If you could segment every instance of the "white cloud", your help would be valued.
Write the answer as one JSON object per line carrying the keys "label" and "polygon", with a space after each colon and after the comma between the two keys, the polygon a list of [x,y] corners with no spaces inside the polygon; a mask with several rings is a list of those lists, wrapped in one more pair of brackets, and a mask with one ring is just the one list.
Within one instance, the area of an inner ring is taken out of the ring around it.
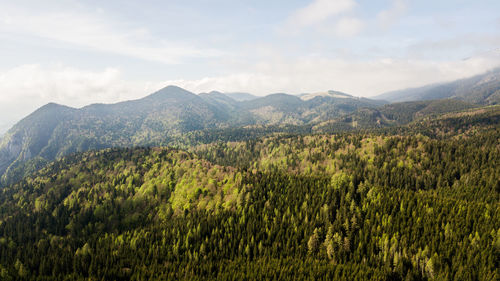
{"label": "white cloud", "polygon": [[364,22],[358,18],[346,17],[345,18],[341,18],[336,24],[334,30],[335,28],[335,33],[339,36],[347,37],[357,35],[362,30],[364,26]]}
{"label": "white cloud", "polygon": [[0,15],[0,32],[16,34],[25,34],[59,41],[92,50],[133,57],[146,60],[171,64],[179,63],[186,58],[216,57],[222,55],[219,51],[211,49],[200,49],[178,42],[172,42],[157,38],[144,28],[127,26],[103,18],[102,13],[85,13],[68,10],[61,12],[32,11],[6,5],[2,8],[4,13]]}
{"label": "white cloud", "polygon": [[236,74],[188,80],[148,81],[131,81],[124,78],[119,69],[109,68],[98,71],[90,71],[59,65],[44,66],[40,65],[24,65],[0,73],[0,111],[3,115],[0,119],[0,134],[10,128],[14,123],[44,104],[54,102],[75,107],[79,107],[93,103],[110,103],[143,97],[167,85],[176,85],[197,93],[215,90],[226,92],[242,91],[260,95],[279,92],[294,93],[316,92],[330,89],[342,91],[358,96],[371,96],[389,91],[433,83],[458,79],[478,74],[500,65],[500,52],[489,52],[484,55],[471,58],[466,60],[437,62],[429,60],[402,60],[387,58],[362,61],[309,57],[293,60],[271,60],[256,63],[251,67]]}
{"label": "white cloud", "polygon": [[213,90],[227,92],[242,91],[261,95],[278,92],[299,93],[324,91],[329,89],[343,91],[358,96],[371,96],[389,91],[420,86],[432,83],[454,80],[478,74],[500,65],[500,56],[493,57],[478,57],[462,61],[453,61],[437,62],[426,60],[400,60],[387,58],[367,61],[332,60],[317,58],[307,58],[294,61],[261,63],[251,71],[233,75],[212,77],[195,80],[173,80],[167,81],[163,84],[174,84],[195,92],[207,92]]}
{"label": "white cloud", "polygon": [[294,22],[297,26],[307,26],[316,24],[322,22],[330,17],[338,15],[342,13],[350,10],[355,7],[356,3],[354,0],[314,0],[312,3],[305,7],[298,10],[291,16],[290,20]]}
{"label": "white cloud", "polygon": [[392,4],[389,8],[389,9],[381,11],[377,16],[377,20],[380,25],[384,28],[388,28],[397,22],[401,16],[402,17],[406,12],[408,7],[408,4],[406,0],[392,0]]}
{"label": "white cloud", "polygon": [[54,102],[75,107],[79,107],[93,103],[110,103],[142,97],[162,87],[163,83],[158,83],[142,81],[129,81],[123,78],[120,71],[114,68],[108,68],[101,71],[92,72],[60,65],[45,66],[35,65],[23,65],[0,73],[0,111],[3,115],[0,119],[0,132],[6,131],[16,122],[39,107],[49,102]]}
{"label": "white cloud", "polygon": [[414,58],[436,57],[440,58],[455,57],[461,56],[461,58],[465,59],[472,56],[483,56],[483,57],[500,46],[500,34],[489,34],[476,32],[474,33],[461,34],[450,38],[446,38],[438,40],[425,40],[409,45],[407,48],[408,55]]}
{"label": "white cloud", "polygon": [[328,36],[349,37],[359,34],[364,27],[364,21],[357,17],[353,16],[357,4],[355,0],[340,0],[336,1],[330,0],[315,0],[307,6],[297,10],[290,15],[280,30],[287,34],[297,34],[307,30],[317,31],[322,36]]}
{"label": "white cloud", "polygon": [[125,80],[118,69],[114,68],[108,68],[101,71],[94,72],[68,67],[61,65],[43,66],[35,64],[16,67],[0,74],[0,103],[6,103],[18,100],[29,101],[34,101],[43,100],[47,102],[56,102],[72,106],[78,107],[97,102],[114,102],[121,100],[140,97],[152,89],[151,83],[134,82]]}

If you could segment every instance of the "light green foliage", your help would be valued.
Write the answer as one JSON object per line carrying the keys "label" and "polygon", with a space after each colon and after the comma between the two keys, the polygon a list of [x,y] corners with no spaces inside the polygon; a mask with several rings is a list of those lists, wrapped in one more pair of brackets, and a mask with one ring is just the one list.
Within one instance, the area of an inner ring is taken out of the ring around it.
{"label": "light green foliage", "polygon": [[[90,152],[63,158],[17,184],[0,191],[0,277],[19,279],[38,275],[40,279],[111,280],[157,279],[174,280],[292,279],[365,280],[498,280],[496,259],[500,243],[500,215],[498,185],[500,158],[499,129],[488,127],[484,130],[444,138],[420,135],[391,134],[376,132],[328,135],[277,135],[244,141],[220,142],[193,147],[190,152],[167,148],[114,149]],[[469,117],[452,122],[468,122]]]}

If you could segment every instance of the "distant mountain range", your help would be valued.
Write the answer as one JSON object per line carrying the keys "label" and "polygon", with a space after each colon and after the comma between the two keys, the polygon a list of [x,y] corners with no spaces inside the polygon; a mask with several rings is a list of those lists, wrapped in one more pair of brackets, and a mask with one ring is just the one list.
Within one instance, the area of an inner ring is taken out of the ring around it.
{"label": "distant mountain range", "polygon": [[236,92],[232,92],[234,93],[223,93],[227,96],[237,101],[245,101],[252,100],[257,98],[259,97],[248,93]]}
{"label": "distant mountain range", "polygon": [[96,149],[115,147],[150,146],[171,145],[187,133],[261,126],[277,128],[288,126],[300,126],[310,131],[332,131],[388,127],[406,124],[427,116],[468,109],[475,106],[496,104],[500,102],[500,68],[468,79],[387,93],[372,99],[355,97],[345,93],[334,91],[296,95],[280,93],[259,97],[246,93],[223,93],[214,91],[209,93],[196,94],[175,86],[169,86],[141,99],[111,104],[94,104],[78,109],[52,103],[43,106],[13,126],[0,140],[0,185],[9,184],[38,169],[53,160],[65,155]]}
{"label": "distant mountain range", "polygon": [[405,125],[415,121],[430,117],[434,117],[445,113],[461,111],[474,108],[478,106],[460,100],[452,99],[444,99],[440,100],[416,101],[408,102],[404,102],[388,104],[377,108],[361,108],[354,112],[338,118],[319,123],[313,127],[314,131],[326,132],[345,131],[363,129],[384,128]]}
{"label": "distant mountain range", "polygon": [[376,107],[386,102],[361,98],[335,92],[328,94],[311,94],[299,97],[286,94],[274,94],[263,97],[256,97],[249,94],[239,93],[225,94],[218,92],[205,93],[198,95],[174,86],[169,86],[141,99],[111,104],[94,104],[78,109],[52,103],[43,106],[19,122],[6,133],[0,142],[0,174],[4,183],[9,183],[59,157],[73,153],[110,147],[121,147],[163,145],[168,144],[176,137],[188,132],[210,129],[215,129],[256,125],[301,125],[328,120],[356,110],[362,107]]}
{"label": "distant mountain range", "polygon": [[433,100],[438,99],[453,98],[476,104],[500,104],[500,67],[486,73],[469,78],[459,80],[452,82],[429,85],[422,87],[395,91],[386,93],[375,97],[377,99],[386,100],[392,102],[398,102],[424,100]]}

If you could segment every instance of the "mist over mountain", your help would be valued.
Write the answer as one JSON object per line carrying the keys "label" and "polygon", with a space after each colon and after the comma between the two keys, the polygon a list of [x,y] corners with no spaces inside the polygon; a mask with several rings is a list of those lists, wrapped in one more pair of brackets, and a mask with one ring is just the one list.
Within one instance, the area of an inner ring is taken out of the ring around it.
{"label": "mist over mountain", "polygon": [[258,98],[258,96],[253,95],[249,93],[237,92],[230,92],[228,93],[223,93],[227,96],[237,101],[247,101],[252,100]]}
{"label": "mist over mountain", "polygon": [[468,102],[478,104],[496,104],[500,103],[500,68],[496,69],[483,74],[472,77],[451,82],[428,85],[423,87],[407,89],[390,92],[376,96],[373,98],[387,100],[391,102],[397,102],[423,100],[431,100],[449,98],[456,98]]}

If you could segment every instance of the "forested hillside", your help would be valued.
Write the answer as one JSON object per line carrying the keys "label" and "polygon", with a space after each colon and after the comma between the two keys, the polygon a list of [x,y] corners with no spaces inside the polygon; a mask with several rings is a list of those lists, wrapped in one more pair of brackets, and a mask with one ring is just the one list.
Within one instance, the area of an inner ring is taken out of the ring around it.
{"label": "forested hillside", "polygon": [[19,122],[0,139],[0,185],[8,185],[37,170],[53,160],[77,152],[114,147],[122,147],[171,145],[188,133],[210,130],[219,130],[241,128],[247,126],[302,126],[340,116],[346,113],[350,113],[361,107],[375,107],[386,102],[354,97],[344,94],[343,98],[327,97],[318,97],[306,100],[288,94],[277,94],[259,98],[243,93],[226,95],[219,92],[211,92],[198,95],[174,86],[169,86],[141,99],[111,104],[94,104],[78,109],[51,103],[40,108]]}
{"label": "forested hillside", "polygon": [[358,109],[354,112],[338,118],[319,123],[314,126],[314,130],[319,131],[328,131],[332,132],[336,131],[381,128],[405,125],[415,121],[418,121],[424,118],[430,118],[439,116],[445,113],[464,111],[476,107],[475,105],[455,99],[443,99],[441,100],[418,101],[395,103],[389,104],[376,108],[370,108],[366,107]]}
{"label": "forested hillside", "polygon": [[450,114],[417,122],[404,127],[333,134],[278,134],[264,137],[259,130],[252,131],[257,137],[234,137],[239,131],[226,134],[235,141],[195,142],[196,138],[210,138],[203,135],[192,135],[193,144],[187,151],[169,148],[108,149],[63,157],[31,176],[0,191],[0,280],[134,280],[157,279],[190,280],[259,280],[263,279],[308,280],[498,280],[500,276],[500,130],[497,109],[483,109]]}

